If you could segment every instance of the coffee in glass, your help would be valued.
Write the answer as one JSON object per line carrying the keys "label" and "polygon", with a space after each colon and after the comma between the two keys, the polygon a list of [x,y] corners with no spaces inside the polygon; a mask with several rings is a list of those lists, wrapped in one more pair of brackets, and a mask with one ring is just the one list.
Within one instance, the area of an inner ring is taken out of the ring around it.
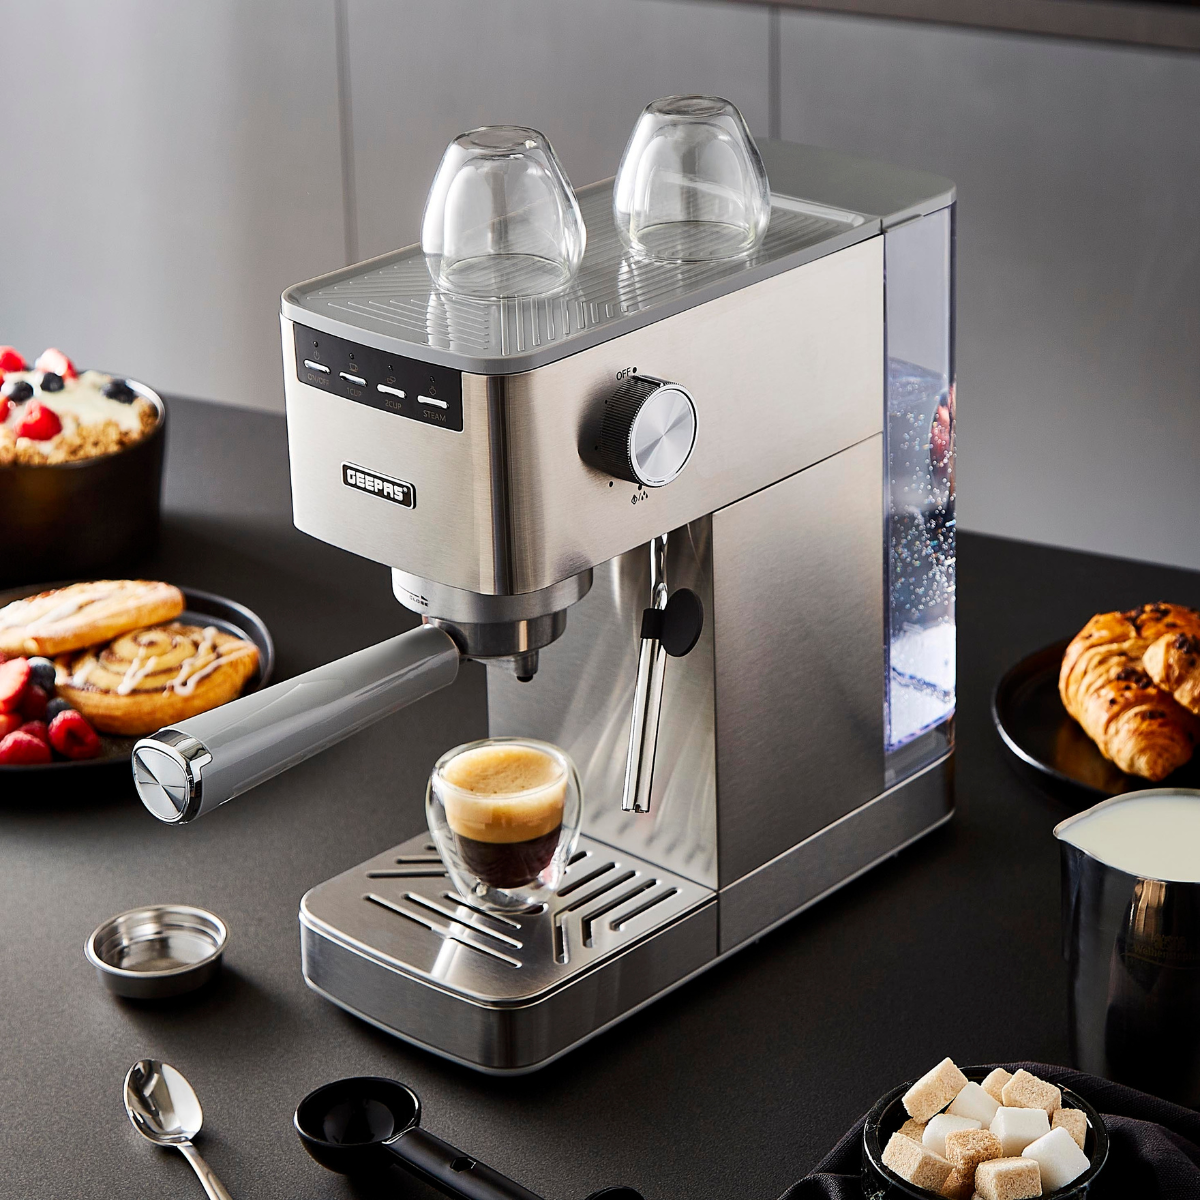
{"label": "coffee in glass", "polygon": [[539,903],[556,889],[578,834],[581,806],[579,783],[573,763],[560,748],[530,739],[494,738],[455,748],[439,759],[430,778],[427,805],[431,833],[459,891],[498,909],[522,909]]}

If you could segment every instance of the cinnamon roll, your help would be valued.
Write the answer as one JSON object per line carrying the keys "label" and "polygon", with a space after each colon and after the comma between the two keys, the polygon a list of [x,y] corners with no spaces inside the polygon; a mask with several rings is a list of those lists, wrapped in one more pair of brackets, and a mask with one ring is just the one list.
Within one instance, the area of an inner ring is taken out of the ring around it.
{"label": "cinnamon roll", "polygon": [[99,732],[131,736],[143,735],[233,700],[259,665],[256,645],[215,628],[171,623],[124,633],[105,646],[56,658],[58,694],[81,712]]}
{"label": "cinnamon roll", "polygon": [[184,610],[184,598],[179,589],[166,583],[140,580],[104,580],[75,584],[18,600],[0,608],[0,653],[10,655],[52,656],[107,642],[119,634],[173,619]]}

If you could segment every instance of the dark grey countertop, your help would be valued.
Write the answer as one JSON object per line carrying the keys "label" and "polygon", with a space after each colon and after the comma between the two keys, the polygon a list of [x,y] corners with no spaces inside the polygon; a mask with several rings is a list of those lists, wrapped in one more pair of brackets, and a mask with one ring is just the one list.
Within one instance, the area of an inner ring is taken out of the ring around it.
{"label": "dark grey countertop", "polygon": [[[1058,856],[1049,830],[1068,810],[1016,777],[990,724],[987,701],[998,675],[1024,653],[1076,630],[1092,612],[1164,597],[1200,605],[1200,575],[976,536],[961,537],[959,803],[956,820],[751,947],[540,1073],[511,1080],[482,1077],[394,1041],[307,991],[300,974],[296,908],[306,888],[421,830],[424,777],[441,750],[486,731],[482,667],[467,666],[455,686],[355,737],[184,830],[156,824],[123,785],[115,794],[52,802],[0,800],[0,1045],[0,1196],[26,1199],[199,1197],[201,1191],[182,1158],[141,1141],[121,1109],[121,1080],[132,1060],[149,1055],[175,1063],[195,1084],[206,1113],[200,1147],[236,1200],[426,1194],[400,1180],[383,1190],[350,1184],[310,1162],[289,1126],[295,1103],[314,1086],[347,1073],[397,1076],[420,1092],[428,1128],[553,1200],[577,1200],[604,1183],[628,1182],[652,1200],[772,1200],[809,1169],[877,1095],[950,1053],[960,1062],[1066,1060],[1065,977],[1058,950]],[[310,540],[291,528],[284,421],[274,416],[176,400],[172,405],[164,542],[147,573],[231,596],[261,613],[277,637],[280,678],[379,640],[412,622],[391,599],[386,570]],[[104,916],[161,900],[206,905],[231,925],[226,972],[210,990],[165,1008],[118,1001],[102,990],[82,956],[83,939]]]}

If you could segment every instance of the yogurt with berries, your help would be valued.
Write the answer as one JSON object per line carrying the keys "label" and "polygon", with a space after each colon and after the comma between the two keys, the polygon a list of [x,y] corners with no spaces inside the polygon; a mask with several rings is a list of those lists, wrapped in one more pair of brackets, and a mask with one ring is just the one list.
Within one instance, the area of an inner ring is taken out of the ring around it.
{"label": "yogurt with berries", "polygon": [[41,354],[31,370],[21,355],[11,347],[0,347],[0,467],[13,464],[33,465],[72,462],[114,453],[141,439],[157,425],[160,413],[154,404],[137,394],[126,381],[92,370],[79,374],[63,352],[51,348]]}

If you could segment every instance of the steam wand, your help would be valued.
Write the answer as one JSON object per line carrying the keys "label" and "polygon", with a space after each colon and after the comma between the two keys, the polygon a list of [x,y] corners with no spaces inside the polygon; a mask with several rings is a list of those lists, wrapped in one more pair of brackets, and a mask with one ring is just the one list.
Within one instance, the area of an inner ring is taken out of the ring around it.
{"label": "steam wand", "polygon": [[667,657],[684,657],[695,647],[703,628],[704,614],[701,599],[691,590],[684,587],[669,595],[666,575],[667,533],[649,542],[651,604],[642,614],[640,649],[621,806],[625,812],[648,813],[650,808]]}
{"label": "steam wand", "polygon": [[649,813],[667,653],[661,642],[662,616],[669,602],[666,575],[667,534],[654,537],[650,544],[650,569],[651,607],[643,611],[640,650],[621,807],[626,812]]}

